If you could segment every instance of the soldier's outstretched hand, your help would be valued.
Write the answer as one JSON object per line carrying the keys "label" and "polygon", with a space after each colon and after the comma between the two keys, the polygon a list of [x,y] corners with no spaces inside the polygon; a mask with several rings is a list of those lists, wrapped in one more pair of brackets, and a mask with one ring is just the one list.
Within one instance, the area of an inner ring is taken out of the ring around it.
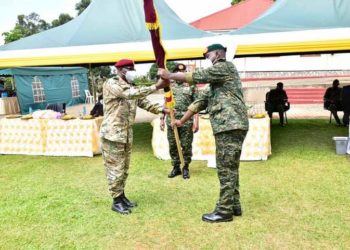
{"label": "soldier's outstretched hand", "polygon": [[166,70],[162,68],[159,68],[158,70],[158,74],[156,74],[160,76],[160,78],[169,80],[170,79],[170,75],[169,71]]}

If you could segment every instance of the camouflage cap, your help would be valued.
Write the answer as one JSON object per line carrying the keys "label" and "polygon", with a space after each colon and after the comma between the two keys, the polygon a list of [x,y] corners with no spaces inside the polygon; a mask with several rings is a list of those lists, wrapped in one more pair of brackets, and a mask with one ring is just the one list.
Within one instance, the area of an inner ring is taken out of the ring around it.
{"label": "camouflage cap", "polygon": [[204,57],[206,54],[206,53],[216,50],[222,50],[226,51],[227,49],[227,48],[220,44],[214,44],[207,46],[204,51],[203,54]]}

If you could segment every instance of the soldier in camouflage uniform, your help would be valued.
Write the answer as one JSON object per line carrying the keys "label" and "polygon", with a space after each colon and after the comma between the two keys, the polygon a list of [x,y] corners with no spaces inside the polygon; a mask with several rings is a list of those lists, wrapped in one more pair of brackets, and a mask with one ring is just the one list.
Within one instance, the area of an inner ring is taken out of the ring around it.
{"label": "soldier in camouflage uniform", "polygon": [[213,66],[206,69],[199,69],[192,73],[170,73],[160,68],[159,75],[164,79],[182,80],[192,84],[194,84],[206,82],[210,84],[208,88],[200,94],[199,98],[189,106],[188,110],[182,118],[174,123],[174,125],[180,127],[197,112],[208,108],[211,123],[216,144],[216,161],[219,181],[220,183],[220,197],[213,212],[202,216],[202,220],[208,222],[219,222],[230,221],[233,219],[233,215],[238,216],[242,214],[239,191],[239,163],[243,142],[249,126],[248,121],[247,110],[243,98],[241,82],[237,71],[232,62],[226,61],[226,48],[219,44],[214,44],[207,47],[203,55],[212,62]]}
{"label": "soldier in camouflage uniform", "polygon": [[[189,166],[191,162],[192,153],[192,149],[193,133],[198,131],[198,115],[195,115],[195,118],[187,121],[182,127],[178,128],[179,139],[180,139],[184,160],[184,164],[183,168],[182,173],[184,179],[190,179]],[[186,83],[181,81],[173,81],[171,88],[173,93],[173,97],[175,100],[175,118],[180,119],[184,114],[187,110],[188,106],[194,101],[197,91],[194,85],[190,86]],[[181,175],[180,163],[180,159],[176,143],[174,132],[171,126],[171,120],[170,116],[166,116],[167,132],[167,136],[169,144],[169,151],[171,158],[173,168],[167,177],[172,178],[178,175]],[[184,64],[178,63],[173,71],[174,72],[186,72],[186,67]],[[164,115],[161,119],[160,127],[163,132],[164,129]]]}
{"label": "soldier in camouflage uniform", "polygon": [[135,87],[131,84],[133,79],[134,63],[132,60],[124,59],[116,63],[118,76],[107,80],[103,85],[104,107],[104,119],[101,125],[100,133],[102,144],[102,151],[107,179],[108,180],[109,190],[113,199],[112,210],[124,214],[129,214],[136,203],[130,201],[125,195],[124,190],[129,168],[133,137],[133,133],[132,126],[134,122],[136,113],[136,108],[139,107],[155,114],[160,114],[163,110],[161,105],[149,103],[151,102],[144,97],[163,87],[160,83],[149,87]]}

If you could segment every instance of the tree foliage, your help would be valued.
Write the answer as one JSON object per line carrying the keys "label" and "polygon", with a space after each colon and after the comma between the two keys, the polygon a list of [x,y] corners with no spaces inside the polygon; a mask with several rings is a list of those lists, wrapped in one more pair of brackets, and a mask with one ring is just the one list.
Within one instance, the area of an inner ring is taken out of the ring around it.
{"label": "tree foliage", "polygon": [[59,19],[54,19],[51,24],[51,28],[59,26],[68,22],[74,18],[69,15],[70,14],[61,13],[58,18]]}
{"label": "tree foliage", "polygon": [[75,9],[78,11],[78,15],[79,15],[88,7],[91,2],[91,0],[81,0],[80,2],[75,5]]}
{"label": "tree foliage", "polygon": [[[31,35],[41,32],[45,30],[59,26],[68,22],[73,19],[69,14],[61,13],[58,18],[53,20],[51,24],[40,18],[39,14],[33,12],[28,15],[21,14],[17,16],[17,21],[15,27],[11,30],[7,32],[1,33],[4,37],[5,44],[12,42]],[[91,0],[82,0],[76,4],[75,8],[79,14],[83,12],[90,4]]]}
{"label": "tree foliage", "polygon": [[231,5],[237,4],[238,3],[242,1],[243,0],[232,0],[231,3]]}
{"label": "tree foliage", "polygon": [[41,19],[39,15],[37,13],[33,12],[32,13],[26,16],[27,15],[18,15],[16,24],[14,28],[8,32],[4,32],[3,34],[5,42],[6,43],[8,43],[37,33],[46,30],[50,28],[50,24],[45,21],[46,20]]}
{"label": "tree foliage", "polygon": [[[154,63],[150,68],[149,72],[149,76],[151,80],[156,80],[157,76],[158,67],[157,64]],[[176,63],[172,61],[168,61],[166,65],[168,70],[170,71],[170,72],[174,70],[176,66]]]}

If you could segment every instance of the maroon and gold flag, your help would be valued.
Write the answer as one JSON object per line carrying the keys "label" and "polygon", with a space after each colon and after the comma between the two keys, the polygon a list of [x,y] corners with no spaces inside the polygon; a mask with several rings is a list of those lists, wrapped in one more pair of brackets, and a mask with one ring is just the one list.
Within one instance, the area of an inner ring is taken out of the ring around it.
{"label": "maroon and gold flag", "polygon": [[[166,69],[166,52],[162,44],[161,35],[161,28],[157,13],[154,6],[153,0],[144,0],[144,5],[145,19],[146,25],[149,31],[150,31],[152,44],[158,68],[162,68]],[[170,109],[175,107],[175,103],[172,92],[170,88],[164,88],[166,103],[166,107]]]}
{"label": "maroon and gold flag", "polygon": [[[145,19],[146,25],[151,35],[152,44],[158,68],[166,69],[166,52],[162,44],[161,35],[161,26],[158,17],[157,13],[154,6],[153,0],[144,0],[144,5]],[[174,111],[175,103],[172,92],[170,87],[165,87],[164,91],[166,107],[170,110],[170,116],[172,121],[175,121]],[[184,164],[184,160],[180,143],[178,132],[176,126],[173,131],[175,136],[176,142],[177,147],[181,163]]]}
{"label": "maroon and gold flag", "polygon": [[156,62],[159,68],[166,68],[166,53],[162,44],[161,40],[161,36],[160,23],[154,5],[153,0],[144,0],[144,5],[145,19],[146,25],[149,31],[150,31],[153,48],[155,54],[156,60]]}

